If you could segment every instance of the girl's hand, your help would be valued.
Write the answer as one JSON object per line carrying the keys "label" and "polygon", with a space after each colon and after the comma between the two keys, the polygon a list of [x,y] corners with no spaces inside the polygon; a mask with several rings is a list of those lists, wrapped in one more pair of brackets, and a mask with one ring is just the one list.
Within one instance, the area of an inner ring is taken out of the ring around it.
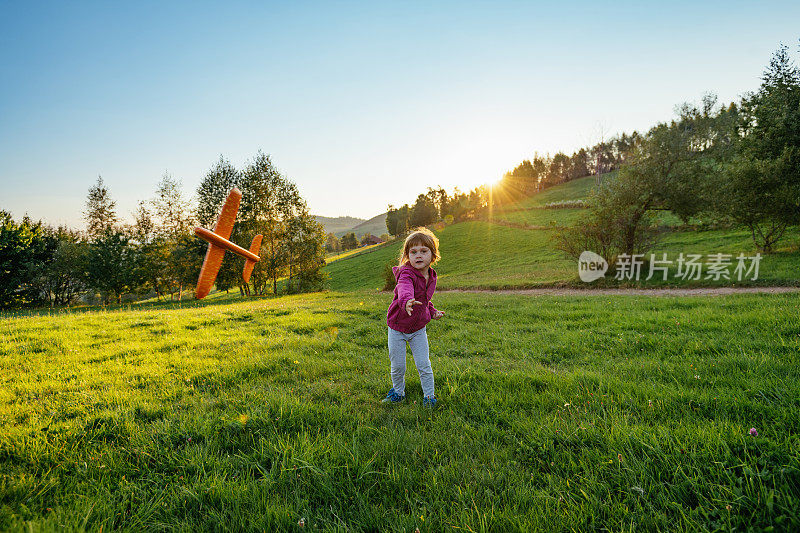
{"label": "girl's hand", "polygon": [[409,316],[412,314],[413,306],[414,305],[423,303],[412,298],[406,303],[405,308],[406,311]]}
{"label": "girl's hand", "polygon": [[437,310],[437,311],[433,317],[432,318],[437,320],[441,318],[446,314],[442,311]]}

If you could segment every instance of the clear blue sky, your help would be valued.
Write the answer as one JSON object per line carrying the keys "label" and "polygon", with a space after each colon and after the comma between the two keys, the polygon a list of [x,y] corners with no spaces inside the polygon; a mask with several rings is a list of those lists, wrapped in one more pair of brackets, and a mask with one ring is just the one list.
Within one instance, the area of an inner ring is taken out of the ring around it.
{"label": "clear blue sky", "polygon": [[505,2],[275,2],[186,2],[0,2],[0,210],[79,227],[87,190],[102,174],[123,218],[129,219],[137,201],[150,198],[165,171],[180,179],[191,196],[205,172],[223,154],[239,169],[260,149],[271,155],[278,168],[298,185],[313,214],[367,218],[384,211],[387,204],[411,202],[430,185],[466,189],[492,181],[535,152],[571,151],[622,131],[646,130],[657,122],[672,119],[675,104],[698,100],[709,90],[728,102],[757,87],[761,73],[781,41],[789,45],[795,59],[800,31],[800,2]]}

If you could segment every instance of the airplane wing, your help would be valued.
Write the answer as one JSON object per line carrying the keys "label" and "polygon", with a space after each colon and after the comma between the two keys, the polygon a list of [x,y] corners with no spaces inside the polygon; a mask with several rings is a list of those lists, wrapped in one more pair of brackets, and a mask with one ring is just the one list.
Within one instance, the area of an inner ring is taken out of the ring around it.
{"label": "airplane wing", "polygon": [[225,253],[225,249],[209,243],[208,249],[201,270],[196,289],[196,298],[201,299],[208,295],[213,286],[221,265]]}
{"label": "airplane wing", "polygon": [[226,240],[230,238],[242,196],[241,192],[238,188],[234,187],[230,192],[227,198],[214,229],[214,233],[218,234]]}
{"label": "airplane wing", "polygon": [[[224,248],[209,243],[209,246],[200,273],[196,289],[196,298],[201,299],[208,295],[213,286],[221,265],[225,252]],[[214,232],[226,240],[230,238],[242,195],[241,191],[234,187],[229,194],[214,228]]]}

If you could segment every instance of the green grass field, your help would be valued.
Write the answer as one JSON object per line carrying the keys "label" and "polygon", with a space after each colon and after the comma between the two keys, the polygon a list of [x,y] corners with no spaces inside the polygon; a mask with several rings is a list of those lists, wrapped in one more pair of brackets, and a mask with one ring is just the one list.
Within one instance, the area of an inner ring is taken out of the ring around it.
{"label": "green grass field", "polygon": [[[385,314],[392,295],[382,291],[384,265],[396,264],[400,241],[352,251],[328,260],[329,292],[264,299],[242,299],[237,291],[213,293],[204,301],[145,302],[117,307],[18,311],[0,316],[0,531],[274,530],[302,529],[393,531],[470,531],[797,530],[800,526],[800,384],[800,293],[703,297],[568,296],[438,293],[433,300],[448,316],[428,326],[439,407],[433,411],[422,408],[420,382],[409,353],[406,403],[392,407],[379,403],[390,386]],[[589,178],[554,187],[517,205],[494,211],[489,221],[460,223],[438,229],[443,259],[437,266],[440,289],[557,286],[589,287],[578,280],[576,264],[554,249],[555,226],[574,224],[583,209],[540,209],[546,203],[586,197],[594,179]],[[755,283],[725,280],[617,282],[608,278],[590,286],[800,285],[800,230],[793,228],[776,253],[764,257]],[[667,212],[659,220],[667,229],[653,252],[674,258],[680,253],[756,253],[745,230],[686,231]]]}
{"label": "green grass field", "polygon": [[[576,261],[565,258],[553,245],[554,230],[526,230],[485,222],[463,222],[435,231],[440,241],[442,260],[435,266],[438,276],[437,288],[442,289],[475,288],[497,289],[557,286],[574,286],[580,288],[595,286],[641,286],[645,287],[668,286],[684,287],[695,286],[766,285],[800,285],[800,253],[790,243],[800,241],[800,230],[794,227],[784,248],[775,253],[763,256],[757,281],[721,279],[683,280],[674,276],[676,266],[672,266],[666,282],[656,276],[647,282],[643,274],[639,283],[627,280],[617,281],[610,277],[588,285],[580,281]],[[383,288],[382,267],[388,263],[396,264],[402,241],[395,241],[375,248],[352,259],[346,258],[327,265],[324,269],[330,277],[328,285],[332,290],[345,291]],[[652,252],[659,258],[666,252],[668,259],[676,260],[680,252],[704,254],[721,253],[755,255],[756,251],[746,230],[709,230],[666,233]]]}
{"label": "green grass field", "polygon": [[[673,264],[666,281],[656,276],[646,280],[647,272],[639,280],[616,280],[611,276],[588,285],[580,281],[576,261],[567,258],[556,249],[554,239],[560,227],[573,225],[587,209],[541,209],[546,203],[587,198],[595,179],[590,176],[550,188],[521,202],[494,210],[487,221],[462,222],[434,230],[440,240],[442,259],[435,267],[439,276],[438,287],[442,289],[476,288],[483,289],[503,289],[566,286],[584,288],[598,286],[684,287],[746,285],[800,285],[800,227],[790,228],[774,253],[762,256],[757,279],[737,280],[734,275],[735,261],[728,271],[733,279],[706,277],[705,269],[699,280],[682,279],[675,276],[677,265]],[[659,212],[656,219],[664,230],[652,252],[659,259],[665,252],[669,260],[676,261],[680,253],[702,255],[702,263],[709,263],[708,254],[725,254],[755,256],[757,250],[747,229],[705,230],[678,228],[680,221],[672,212]],[[341,291],[382,288],[384,284],[382,273],[385,264],[396,264],[402,240],[368,248],[352,257],[345,256],[324,267],[330,277],[328,288]]]}
{"label": "green grass field", "polygon": [[390,295],[365,291],[284,297],[279,299],[162,304],[140,310],[92,311],[0,319],[0,426],[0,530],[294,530],[302,518],[306,528],[391,531],[606,530],[790,530],[800,528],[800,462],[797,439],[800,428],[800,295],[738,295],[722,297],[531,297],[490,294],[436,294],[435,302],[448,316],[428,326],[439,406],[435,412],[422,408],[419,380],[409,353],[407,403],[390,407],[378,402],[389,388],[385,317]]}

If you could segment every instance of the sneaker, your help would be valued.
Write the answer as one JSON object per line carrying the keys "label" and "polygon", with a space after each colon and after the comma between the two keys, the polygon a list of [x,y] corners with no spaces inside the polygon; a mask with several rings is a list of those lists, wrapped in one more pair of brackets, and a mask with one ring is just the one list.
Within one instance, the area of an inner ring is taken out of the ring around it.
{"label": "sneaker", "polygon": [[423,400],[423,407],[429,407],[434,408],[436,405],[437,401],[436,397],[424,397]]}
{"label": "sneaker", "polygon": [[405,395],[399,395],[392,387],[388,393],[386,397],[382,401],[382,403],[390,403],[388,402],[397,403],[401,402],[405,399]]}

